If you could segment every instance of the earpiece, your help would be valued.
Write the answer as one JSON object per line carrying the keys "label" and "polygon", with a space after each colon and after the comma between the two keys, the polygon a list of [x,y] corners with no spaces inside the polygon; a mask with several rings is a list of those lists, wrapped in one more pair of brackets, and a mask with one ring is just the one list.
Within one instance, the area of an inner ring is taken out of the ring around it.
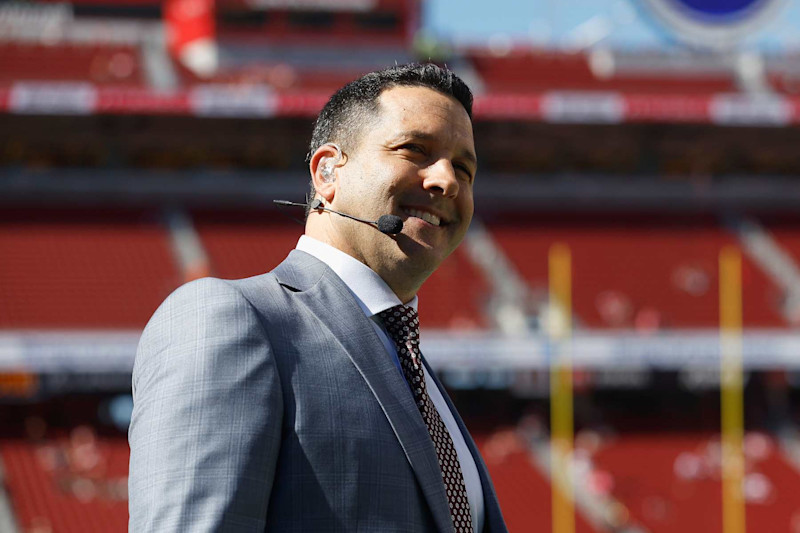
{"label": "earpiece", "polygon": [[321,172],[323,179],[326,183],[333,181],[334,177],[333,174],[333,169],[336,162],[331,158],[326,158],[322,164]]}
{"label": "earpiece", "polygon": [[335,157],[325,157],[320,162],[321,167],[320,172],[324,182],[328,183],[334,180],[334,167],[340,162],[342,153],[341,148],[335,143],[327,143],[335,148],[337,153]]}

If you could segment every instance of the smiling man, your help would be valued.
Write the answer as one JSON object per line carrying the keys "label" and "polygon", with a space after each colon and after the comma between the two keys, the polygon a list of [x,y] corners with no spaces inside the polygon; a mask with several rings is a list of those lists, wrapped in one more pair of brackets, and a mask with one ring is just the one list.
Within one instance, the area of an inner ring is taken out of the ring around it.
{"label": "smiling man", "polygon": [[[131,531],[236,531],[493,532],[506,530],[488,472],[464,424],[420,352],[416,292],[463,239],[473,214],[472,188],[477,166],[471,123],[472,96],[466,85],[450,71],[430,64],[399,66],[365,75],[333,95],[317,119],[308,158],[312,189],[304,235],[285,261],[270,273],[238,281],[206,279],[185,285],[164,302],[145,329],[133,369],[134,412],[129,435],[131,450],[129,491]],[[340,216],[336,211],[371,221],[388,214],[403,220],[400,231],[379,231],[375,225]]]}

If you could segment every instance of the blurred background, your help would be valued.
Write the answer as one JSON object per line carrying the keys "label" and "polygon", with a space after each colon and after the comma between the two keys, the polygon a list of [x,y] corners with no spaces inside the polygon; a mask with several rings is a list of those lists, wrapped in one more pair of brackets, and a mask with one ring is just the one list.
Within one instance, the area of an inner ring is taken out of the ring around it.
{"label": "blurred background", "polygon": [[161,301],[181,283],[206,275],[236,279],[269,271],[294,247],[303,227],[271,204],[273,199],[303,200],[308,179],[304,159],[314,117],[332,91],[366,71],[413,60],[432,60],[455,70],[475,90],[475,133],[480,169],[475,187],[476,216],[465,242],[428,281],[420,293],[423,349],[449,390],[486,458],[511,532],[800,532],[800,334],[800,3],[796,0],[426,0],[42,0],[0,2],[0,533],[125,532],[131,370],[139,332]]}

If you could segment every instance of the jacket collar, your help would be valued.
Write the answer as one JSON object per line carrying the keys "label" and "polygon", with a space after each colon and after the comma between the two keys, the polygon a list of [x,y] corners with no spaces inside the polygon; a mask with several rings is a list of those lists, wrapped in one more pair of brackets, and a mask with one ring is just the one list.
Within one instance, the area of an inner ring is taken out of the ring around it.
{"label": "jacket collar", "polygon": [[[386,282],[375,272],[369,267],[360,261],[344,252],[326,243],[317,240],[306,235],[302,235],[299,240],[296,249],[306,252],[323,262],[343,281],[354,295],[367,316],[373,316],[402,303]],[[410,302],[404,304],[417,309],[418,298],[415,296]]]}
{"label": "jacket collar", "polygon": [[390,357],[384,356],[385,348],[367,317],[343,281],[323,263],[305,252],[294,250],[289,254],[288,258],[273,271],[280,284],[297,293],[297,297],[312,311],[338,341],[371,390],[387,418],[416,476],[437,525],[441,531],[452,531],[452,523],[447,498],[435,449],[409,389]]}

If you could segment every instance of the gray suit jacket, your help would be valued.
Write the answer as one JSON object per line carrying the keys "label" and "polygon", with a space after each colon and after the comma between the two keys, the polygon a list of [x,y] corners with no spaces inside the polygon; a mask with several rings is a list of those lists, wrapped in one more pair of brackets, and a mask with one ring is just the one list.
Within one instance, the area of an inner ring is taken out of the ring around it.
{"label": "gray suit jacket", "polygon": [[[448,505],[434,447],[404,379],[346,285],[325,264],[303,252],[295,251],[271,273],[242,280],[201,279],[181,287],[160,306],[143,332],[133,370],[134,411],[129,433],[131,452],[129,486],[130,530],[134,532],[273,531],[312,531],[381,532],[452,531]],[[486,532],[506,531],[488,471],[466,429],[445,393],[478,467],[484,491]]]}

